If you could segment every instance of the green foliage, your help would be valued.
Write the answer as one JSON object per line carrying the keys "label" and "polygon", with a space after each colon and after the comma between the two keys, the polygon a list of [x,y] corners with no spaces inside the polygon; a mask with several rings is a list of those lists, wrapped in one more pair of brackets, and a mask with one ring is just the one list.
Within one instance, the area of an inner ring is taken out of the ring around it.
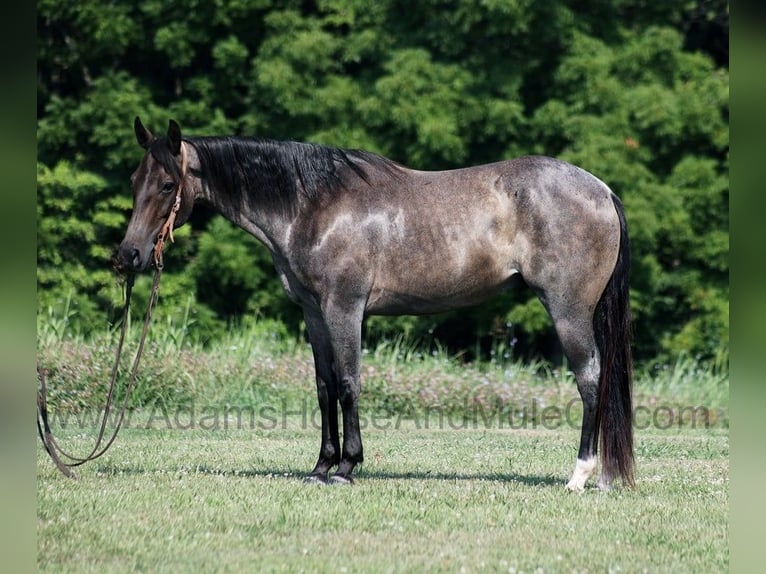
{"label": "green foliage", "polygon": [[[344,1],[262,0],[200,3],[195,0],[100,3],[45,0],[38,3],[38,296],[41,312],[68,304],[74,320],[86,332],[114,320],[122,289],[109,267],[130,213],[129,176],[142,156],[131,131],[135,114],[158,131],[173,117],[189,135],[239,134],[308,141],[373,150],[420,169],[443,169],[488,162],[529,153],[557,156],[583,166],[608,184],[623,200],[632,237],[633,255],[632,293],[637,358],[665,360],[683,353],[711,357],[728,344],[728,2],[601,0],[582,3],[512,0]],[[248,235],[217,218],[196,215],[168,251],[158,321],[189,313],[188,334],[205,342],[223,335],[227,323],[252,315],[282,320],[298,334],[301,313],[285,299],[265,250]],[[514,338],[516,354],[556,356],[555,336],[541,306],[526,292],[506,296],[475,309],[428,318],[372,318],[367,325],[372,341],[402,333],[430,344],[440,341],[470,354]],[[137,309],[149,286],[143,277],[136,287]]]}
{"label": "green foliage", "polygon": [[103,241],[110,231],[118,233],[125,225],[124,211],[130,208],[129,198],[104,195],[105,180],[99,174],[78,169],[68,162],[62,160],[52,169],[38,163],[38,190],[37,223],[38,263],[37,272],[39,308],[68,306],[74,293],[79,320],[89,329],[104,324],[103,310],[109,308],[118,293],[116,278],[110,271],[111,252]]}

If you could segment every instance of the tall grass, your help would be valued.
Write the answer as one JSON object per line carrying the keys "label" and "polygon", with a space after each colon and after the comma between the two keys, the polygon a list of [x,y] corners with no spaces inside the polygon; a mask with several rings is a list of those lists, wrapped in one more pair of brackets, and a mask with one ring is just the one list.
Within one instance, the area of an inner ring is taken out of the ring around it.
{"label": "tall grass", "polygon": [[[314,397],[314,372],[311,351],[307,341],[289,336],[281,324],[250,317],[231,327],[224,336],[209,344],[190,337],[191,315],[188,304],[185,313],[152,326],[130,405],[134,408],[186,406],[195,404],[247,406],[266,402],[293,405]],[[572,373],[563,365],[515,360],[508,349],[496,349],[489,361],[467,363],[449,353],[435,341],[427,345],[400,336],[363,351],[362,371],[363,387],[361,410],[387,414],[432,411],[469,416],[479,409],[482,415],[539,416],[545,408],[579,410],[579,398]],[[61,314],[49,310],[38,316],[38,363],[47,371],[51,408],[73,411],[101,408],[119,331],[114,326],[95,336],[84,336],[75,329],[68,305]],[[728,425],[728,354],[723,350],[713,363],[703,365],[690,356],[680,356],[673,364],[645,366],[636,373],[634,390],[635,404],[658,410],[674,423],[686,423],[678,413],[690,408],[703,408],[712,413],[709,419],[716,425]],[[120,371],[123,378],[127,375],[142,325],[130,325]]]}

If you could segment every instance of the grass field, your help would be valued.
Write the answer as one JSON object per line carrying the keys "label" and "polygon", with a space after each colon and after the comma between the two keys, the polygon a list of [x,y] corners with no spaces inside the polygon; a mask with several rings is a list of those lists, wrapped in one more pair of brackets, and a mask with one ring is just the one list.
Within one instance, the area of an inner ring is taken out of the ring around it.
{"label": "grass field", "polygon": [[[102,459],[80,470],[76,482],[59,475],[41,448],[38,453],[38,567],[45,572],[591,572],[719,572],[728,570],[729,443],[727,430],[645,430],[637,436],[638,487],[603,493],[592,487],[580,496],[563,489],[575,457],[576,430],[420,430],[410,421],[393,430],[366,429],[366,458],[352,487],[321,487],[301,484],[301,476],[313,465],[318,435],[297,416],[274,430],[199,430],[129,429],[121,435],[115,447]],[[89,442],[82,433],[65,433],[66,443],[82,451]]]}
{"label": "grass field", "polygon": [[[425,354],[398,341],[366,352],[363,365],[362,425],[366,459],[351,487],[303,485],[302,477],[314,464],[319,444],[310,354],[306,345],[265,335],[261,327],[237,333],[213,349],[185,342],[171,330],[155,329],[125,428],[106,456],[81,468],[76,482],[60,475],[39,445],[37,458],[38,568],[44,572],[715,572],[728,570],[729,459],[728,366],[701,366],[689,358],[638,372],[635,383],[637,487],[603,493],[592,487],[579,496],[563,489],[576,457],[580,411],[573,380],[566,370],[499,360],[486,364],[463,364],[439,352]],[[91,448],[114,335],[86,340],[47,322],[38,328],[38,359],[50,374],[54,432],[66,448],[80,455]]]}

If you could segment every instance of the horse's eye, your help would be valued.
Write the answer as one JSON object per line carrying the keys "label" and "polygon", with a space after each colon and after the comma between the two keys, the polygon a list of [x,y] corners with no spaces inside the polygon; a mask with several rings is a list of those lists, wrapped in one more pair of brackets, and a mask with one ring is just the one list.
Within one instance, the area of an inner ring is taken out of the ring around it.
{"label": "horse's eye", "polygon": [[167,181],[162,184],[161,188],[161,192],[164,193],[169,193],[174,190],[175,186],[175,183],[171,181]]}

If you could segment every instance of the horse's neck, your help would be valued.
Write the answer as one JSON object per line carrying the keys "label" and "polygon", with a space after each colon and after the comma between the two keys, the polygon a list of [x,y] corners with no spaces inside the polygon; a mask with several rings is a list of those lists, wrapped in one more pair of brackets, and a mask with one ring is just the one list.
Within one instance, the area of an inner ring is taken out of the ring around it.
{"label": "horse's neck", "polygon": [[221,197],[215,190],[208,190],[206,201],[220,214],[232,223],[249,233],[258,239],[272,252],[283,250],[286,246],[290,226],[290,222],[285,220],[285,217],[262,210],[251,209],[245,205],[233,210]]}

